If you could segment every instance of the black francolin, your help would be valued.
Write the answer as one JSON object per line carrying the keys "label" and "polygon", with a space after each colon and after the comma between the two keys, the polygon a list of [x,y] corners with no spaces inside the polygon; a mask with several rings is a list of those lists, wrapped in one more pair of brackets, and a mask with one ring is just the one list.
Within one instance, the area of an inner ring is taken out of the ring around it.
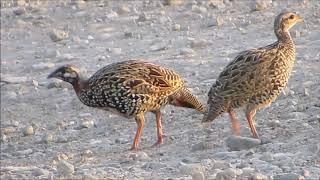
{"label": "black francolin", "polygon": [[274,31],[277,38],[276,42],[267,46],[255,49],[244,51],[237,55],[233,61],[228,64],[220,74],[216,81],[211,88],[208,94],[208,109],[206,114],[203,119],[203,122],[212,121],[224,112],[228,112],[231,120],[234,133],[238,135],[240,134],[240,124],[236,117],[234,108],[245,107],[245,114],[252,133],[255,138],[259,138],[253,119],[257,110],[266,106],[273,102],[287,84],[290,75],[292,71],[295,60],[295,46],[289,32],[289,29],[299,22],[304,21],[299,15],[294,12],[281,12],[276,18],[274,24]]}
{"label": "black francolin", "polygon": [[157,135],[158,139],[154,146],[162,144],[164,135],[163,134],[161,122],[161,108],[169,103],[176,106],[192,108],[202,112],[206,111],[204,107],[191,93],[186,87],[184,80],[176,73],[172,70],[164,67],[140,60],[130,60],[108,65],[99,70],[87,80],[81,78],[79,69],[72,65],[66,65],[59,68],[49,75],[48,78],[58,78],[71,84],[81,102],[88,106],[102,109],[114,112],[128,118],[134,117],[138,126],[131,150],[137,150],[140,142],[141,135],[145,122],[144,114],[148,111],[153,112],[156,116]]}

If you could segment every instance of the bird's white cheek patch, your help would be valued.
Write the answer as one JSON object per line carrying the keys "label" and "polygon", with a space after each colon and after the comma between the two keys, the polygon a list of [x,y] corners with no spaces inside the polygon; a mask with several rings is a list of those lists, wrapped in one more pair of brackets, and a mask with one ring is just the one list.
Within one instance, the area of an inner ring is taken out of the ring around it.
{"label": "bird's white cheek patch", "polygon": [[74,73],[65,73],[64,76],[66,78],[75,78],[76,76],[76,74]]}

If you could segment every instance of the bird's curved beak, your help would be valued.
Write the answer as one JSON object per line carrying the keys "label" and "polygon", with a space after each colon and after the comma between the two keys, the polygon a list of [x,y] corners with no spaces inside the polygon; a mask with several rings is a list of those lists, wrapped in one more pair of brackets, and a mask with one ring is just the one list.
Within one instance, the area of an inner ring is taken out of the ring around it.
{"label": "bird's curved beak", "polygon": [[58,75],[62,73],[60,71],[60,73],[56,71],[55,71],[51,73],[47,76],[48,79],[53,78],[57,78],[60,76]]}

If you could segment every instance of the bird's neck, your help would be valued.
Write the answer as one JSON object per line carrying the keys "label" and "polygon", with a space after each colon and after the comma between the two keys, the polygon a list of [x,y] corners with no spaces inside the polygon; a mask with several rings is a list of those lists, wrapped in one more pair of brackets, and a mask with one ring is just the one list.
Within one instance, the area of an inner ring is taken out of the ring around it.
{"label": "bird's neck", "polygon": [[72,83],[74,89],[77,95],[79,95],[81,91],[82,90],[87,88],[89,83],[88,84],[88,80],[82,79],[80,78],[78,79]]}
{"label": "bird's neck", "polygon": [[291,37],[290,33],[288,29],[286,29],[279,27],[281,28],[275,28],[275,33],[277,37],[279,43],[282,43],[287,44],[293,47],[294,47],[294,43]]}

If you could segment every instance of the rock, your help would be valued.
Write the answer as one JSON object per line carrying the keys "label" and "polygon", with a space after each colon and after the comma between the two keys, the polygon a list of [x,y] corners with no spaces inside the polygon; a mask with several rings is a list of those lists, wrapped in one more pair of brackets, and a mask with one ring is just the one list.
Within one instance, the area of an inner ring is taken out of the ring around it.
{"label": "rock", "polygon": [[132,38],[133,37],[133,33],[131,32],[125,32],[124,35],[125,38]]}
{"label": "rock", "polygon": [[8,135],[12,133],[16,132],[16,128],[12,127],[13,126],[9,126],[7,127],[1,128],[1,133],[5,134],[3,135]]}
{"label": "rock", "polygon": [[48,177],[50,173],[48,170],[39,168],[35,168],[32,172],[32,175],[37,177],[40,176]]}
{"label": "rock", "polygon": [[108,48],[107,51],[115,55],[120,55],[122,51],[122,49],[120,48]]}
{"label": "rock", "polygon": [[213,168],[218,169],[223,169],[221,170],[227,169],[232,167],[232,166],[229,162],[225,161],[217,160],[213,162]]}
{"label": "rock", "polygon": [[118,13],[114,11],[111,10],[106,16],[106,17],[110,19],[114,19],[118,17]]}
{"label": "rock", "polygon": [[13,153],[14,155],[19,156],[25,156],[33,153],[33,150],[31,149],[27,149],[25,150],[17,151]]}
{"label": "rock", "polygon": [[129,158],[131,158],[135,161],[147,161],[151,159],[148,155],[148,154],[142,151],[138,151],[138,152],[133,153],[129,155]]}
{"label": "rock", "polygon": [[8,139],[6,135],[1,133],[0,136],[0,141],[3,143],[8,141]]}
{"label": "rock", "polygon": [[145,14],[144,12],[140,14],[138,18],[137,20],[136,18],[136,22],[142,22],[146,21],[150,19],[146,14],[146,12]]}
{"label": "rock", "polygon": [[195,55],[195,51],[193,49],[189,48],[182,48],[180,51],[180,55],[193,56]]}
{"label": "rock", "polygon": [[179,167],[180,173],[187,175],[190,175],[195,174],[201,172],[205,171],[204,170],[203,166],[200,164],[189,164],[181,163],[181,166]]}
{"label": "rock", "polygon": [[160,51],[168,49],[167,45],[165,44],[167,43],[161,42],[150,46],[150,50],[153,51]]}
{"label": "rock", "polygon": [[64,160],[60,160],[58,165],[57,168],[58,174],[61,175],[66,176],[70,175],[74,173],[74,166],[70,163]]}
{"label": "rock", "polygon": [[17,99],[17,93],[12,91],[9,91],[5,93],[5,95],[8,99],[13,100]]}
{"label": "rock", "polygon": [[192,180],[205,180],[205,177],[203,172],[197,172],[193,174],[192,175]]}
{"label": "rock", "polygon": [[26,136],[34,135],[34,130],[33,126],[28,126],[24,128],[23,131],[23,135]]}
{"label": "rock", "polygon": [[16,3],[17,6],[25,6],[26,4],[26,0],[17,0]]}
{"label": "rock", "polygon": [[229,168],[221,172],[219,172],[216,176],[216,180],[229,180],[236,179],[237,173],[237,171],[235,169]]}
{"label": "rock", "polygon": [[193,12],[206,14],[207,12],[207,8],[202,6],[192,5],[192,10]]}
{"label": "rock", "polygon": [[227,137],[226,143],[227,147],[232,151],[238,151],[243,150],[250,149],[257,146],[261,144],[261,140],[259,139],[250,138],[246,137],[236,136],[232,136],[228,138]]}
{"label": "rock", "polygon": [[179,24],[174,24],[173,29],[175,31],[180,31],[181,29],[181,25]]}
{"label": "rock", "polygon": [[54,138],[52,134],[46,133],[48,134],[46,134],[42,137],[41,142],[44,143],[48,144],[54,141]]}
{"label": "rock", "polygon": [[124,6],[119,7],[117,11],[118,14],[121,15],[125,14],[130,13],[130,8],[128,6],[122,5]]}
{"label": "rock", "polygon": [[253,7],[252,9],[256,11],[260,11],[266,9],[272,5],[272,0],[255,0],[254,5],[253,3]]}
{"label": "rock", "polygon": [[217,16],[216,19],[216,25],[220,27],[221,26],[224,24],[224,21],[222,17],[221,16]]}
{"label": "rock", "polygon": [[80,124],[80,128],[79,126],[80,129],[87,128],[91,128],[95,127],[95,123],[93,119],[89,118],[86,118],[82,119],[82,120]]}
{"label": "rock", "polygon": [[21,7],[18,7],[13,9],[13,13],[18,16],[19,16],[26,13],[26,9]]}
{"label": "rock", "polygon": [[182,4],[184,0],[164,0],[163,4],[166,5],[170,6],[174,6],[181,5]]}
{"label": "rock", "polygon": [[32,65],[32,68],[36,70],[42,70],[49,69],[55,66],[55,64],[53,63],[46,63],[42,62],[37,64]]}
{"label": "rock", "polygon": [[120,144],[125,144],[129,142],[129,140],[124,138],[116,138],[115,141],[115,143]]}
{"label": "rock", "polygon": [[61,135],[57,137],[55,141],[57,143],[67,143],[68,142],[68,138],[64,136]]}
{"label": "rock", "polygon": [[145,163],[142,167],[143,169],[147,170],[151,169],[149,170],[158,170],[167,166],[165,163],[157,162],[149,162]]}
{"label": "rock", "polygon": [[249,178],[252,180],[269,180],[269,177],[260,173],[256,173],[254,174]]}
{"label": "rock", "polygon": [[53,29],[49,34],[49,36],[53,42],[57,42],[65,39],[69,37],[69,36],[68,32],[62,31],[64,30]]}
{"label": "rock", "polygon": [[193,48],[203,48],[207,46],[209,44],[207,40],[203,39],[194,39],[196,40],[192,40],[190,44],[190,47]]}
{"label": "rock", "polygon": [[211,7],[214,8],[221,9],[225,8],[224,0],[209,0],[208,4],[210,8]]}
{"label": "rock", "polygon": [[24,77],[20,77],[6,76],[2,76],[1,79],[1,81],[11,84],[18,84],[27,82],[29,79],[30,78]]}
{"label": "rock", "polygon": [[302,180],[306,179],[302,176],[294,173],[286,173],[282,174],[276,175],[274,177],[274,180]]}

